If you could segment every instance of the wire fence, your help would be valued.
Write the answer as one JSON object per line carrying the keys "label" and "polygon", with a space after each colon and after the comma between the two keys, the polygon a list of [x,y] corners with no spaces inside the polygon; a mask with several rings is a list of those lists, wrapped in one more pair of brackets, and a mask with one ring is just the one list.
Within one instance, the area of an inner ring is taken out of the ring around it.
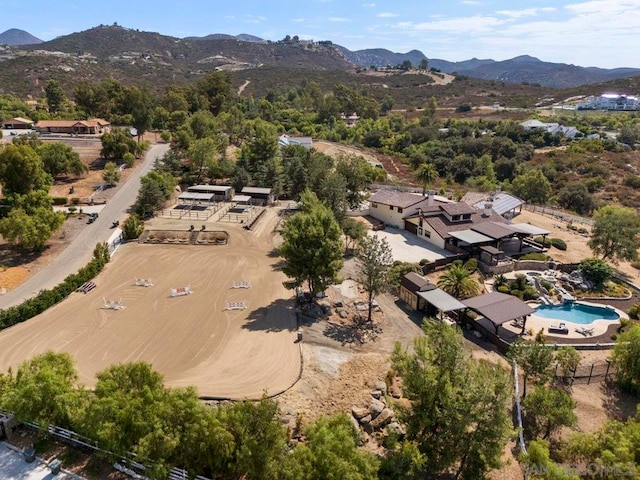
{"label": "wire fence", "polygon": [[593,363],[589,365],[579,365],[574,371],[563,372],[558,364],[556,367],[554,375],[556,379],[565,383],[565,384],[572,385],[575,383],[582,384],[589,384],[597,382],[607,382],[611,380],[615,377],[615,366],[610,362],[604,362],[602,363]]}
{"label": "wire fence", "polygon": [[523,207],[526,210],[543,215],[550,216],[567,223],[575,223],[589,226],[591,228],[594,223],[592,219],[584,217],[573,215],[563,211],[543,206],[539,206],[528,204],[524,204]]}

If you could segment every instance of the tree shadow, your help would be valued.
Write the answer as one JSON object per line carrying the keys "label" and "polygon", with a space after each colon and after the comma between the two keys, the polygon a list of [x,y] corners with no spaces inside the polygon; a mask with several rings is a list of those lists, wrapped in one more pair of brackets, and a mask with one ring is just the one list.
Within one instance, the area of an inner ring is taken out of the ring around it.
{"label": "tree shadow", "polygon": [[366,343],[376,341],[382,332],[382,328],[373,322],[369,322],[364,319],[361,320],[357,318],[355,320],[342,323],[329,321],[323,332],[325,336],[338,342],[343,346],[350,344],[362,345]]}
{"label": "tree shadow", "polygon": [[106,164],[108,160],[104,158],[100,157],[99,157],[92,161],[88,164],[89,170],[103,170],[105,165]]}
{"label": "tree shadow", "polygon": [[611,380],[602,382],[600,388],[603,394],[603,406],[606,412],[614,419],[618,421],[624,421],[630,418],[635,417],[637,409],[637,398],[632,395],[622,391],[614,381]]}
{"label": "tree shadow", "polygon": [[267,306],[259,308],[249,312],[245,323],[241,328],[253,331],[278,332],[286,331],[293,332],[297,330],[298,326],[296,318],[294,299],[277,299]]}
{"label": "tree shadow", "polygon": [[13,267],[25,265],[35,261],[41,257],[49,248],[47,244],[42,251],[38,251],[24,250],[17,246],[13,246],[8,244],[2,244],[0,247],[0,266],[5,267]]}

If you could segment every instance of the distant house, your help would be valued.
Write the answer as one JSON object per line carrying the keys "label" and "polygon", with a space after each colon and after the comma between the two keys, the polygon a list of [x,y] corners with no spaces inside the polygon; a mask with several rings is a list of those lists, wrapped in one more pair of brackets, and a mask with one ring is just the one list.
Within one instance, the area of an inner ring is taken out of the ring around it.
{"label": "distant house", "polygon": [[533,119],[521,123],[520,125],[527,131],[535,129],[539,129],[554,135],[559,135],[571,139],[582,136],[584,134],[574,127],[561,125],[557,123],[546,123]]}
{"label": "distant house", "polygon": [[283,134],[278,137],[278,145],[281,146],[299,145],[307,149],[311,149],[313,141],[311,137],[296,136],[292,136],[285,134]]}
{"label": "distant house", "polygon": [[342,113],[340,116],[341,120],[345,121],[347,127],[352,127],[356,125],[360,119],[360,116],[355,112],[351,112],[353,113]]}
{"label": "distant house", "polygon": [[29,129],[33,128],[34,123],[32,120],[21,117],[15,117],[2,123],[2,128],[7,129]]}
{"label": "distant house", "polygon": [[522,211],[523,201],[517,197],[506,192],[499,191],[490,193],[474,192],[468,192],[462,197],[461,202],[465,203],[472,206],[478,210],[483,210],[488,202],[492,205],[492,210],[498,214],[506,218],[512,218]]}
{"label": "distant house", "polygon": [[419,209],[433,205],[437,201],[444,201],[448,202],[450,201],[439,196],[436,201],[436,197],[432,192],[427,196],[423,196],[419,194],[392,190],[379,190],[368,199],[370,206],[369,212],[370,216],[384,223],[384,224],[403,229],[405,228],[405,217],[417,213]]}
{"label": "distant house", "polygon": [[578,109],[616,110],[640,110],[640,99],[636,96],[613,93],[606,93],[600,96],[590,96],[582,103],[577,106]]}
{"label": "distant house", "polygon": [[58,134],[81,135],[98,135],[103,133],[109,129],[110,123],[103,119],[92,119],[88,120],[42,120],[36,123],[34,127],[40,134]]}
{"label": "distant house", "polygon": [[244,187],[241,192],[243,195],[250,196],[252,204],[257,205],[270,205],[275,201],[272,188],[254,187]]}
{"label": "distant house", "polygon": [[571,139],[583,136],[583,133],[576,128],[571,126],[567,126],[556,123],[546,123],[535,120],[529,120],[519,124],[527,131],[534,129],[540,129],[553,135],[559,135]]}

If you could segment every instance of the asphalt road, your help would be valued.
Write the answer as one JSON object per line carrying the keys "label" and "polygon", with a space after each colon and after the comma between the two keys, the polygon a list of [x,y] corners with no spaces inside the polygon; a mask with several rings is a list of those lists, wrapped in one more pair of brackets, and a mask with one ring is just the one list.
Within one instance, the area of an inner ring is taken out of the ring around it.
{"label": "asphalt road", "polygon": [[135,201],[140,185],[140,178],[153,168],[155,160],[162,157],[169,150],[169,145],[153,145],[147,153],[144,162],[140,164],[126,183],[120,186],[113,196],[103,208],[98,219],[92,224],[88,224],[78,236],[50,263],[45,267],[19,286],[0,297],[0,308],[4,309],[18,304],[44,289],[49,289],[62,282],[66,276],[77,271],[89,262],[96,244],[107,241],[113,232],[110,227],[114,219],[122,220],[128,209]]}

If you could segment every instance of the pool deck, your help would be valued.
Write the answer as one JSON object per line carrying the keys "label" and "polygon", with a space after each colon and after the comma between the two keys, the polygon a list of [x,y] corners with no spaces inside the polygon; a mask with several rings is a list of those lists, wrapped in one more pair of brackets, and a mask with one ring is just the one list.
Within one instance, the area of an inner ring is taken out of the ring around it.
{"label": "pool deck", "polygon": [[[582,344],[611,343],[616,342],[611,336],[618,333],[619,321],[615,320],[596,320],[589,324],[581,324],[568,321],[544,318],[533,314],[527,318],[525,330],[533,329],[534,335],[542,329],[547,342],[552,343]],[[502,325],[498,332],[501,338],[509,342],[513,341],[520,336],[522,329],[511,321]],[[607,304],[622,318],[628,318],[625,312],[615,307],[612,303],[618,303],[614,300],[594,302],[578,300],[577,303],[593,306],[602,307]],[[558,325],[563,322],[568,329],[568,333],[550,333],[548,327],[552,325]],[[510,272],[504,275],[509,279],[513,279],[518,274],[532,273],[528,270]],[[553,281],[552,275],[548,272],[536,272],[545,280]],[[486,291],[493,291],[493,277],[484,283]],[[593,329],[593,334],[579,333],[581,328]],[[534,308],[541,304],[534,302],[528,304]],[[523,338],[531,338],[525,331]]]}

